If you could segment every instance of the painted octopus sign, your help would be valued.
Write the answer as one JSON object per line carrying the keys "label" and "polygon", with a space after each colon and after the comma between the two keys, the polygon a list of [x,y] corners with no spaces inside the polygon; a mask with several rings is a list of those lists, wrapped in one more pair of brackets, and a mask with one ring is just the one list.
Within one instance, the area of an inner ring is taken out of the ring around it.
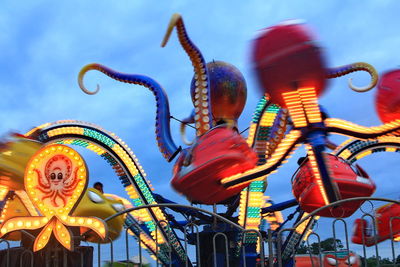
{"label": "painted octopus sign", "polygon": [[48,205],[55,207],[66,206],[68,200],[72,195],[73,191],[77,188],[79,180],[78,177],[78,170],[82,167],[78,166],[74,167],[72,162],[69,158],[62,154],[56,154],[49,159],[45,165],[44,170],[34,169],[37,175],[37,180],[38,184],[35,188],[39,190],[42,194],[38,195],[42,202]]}
{"label": "painted octopus sign", "polygon": [[36,251],[45,247],[53,235],[66,249],[73,250],[72,236],[68,226],[79,227],[92,230],[103,239],[106,237],[107,229],[105,223],[101,220],[95,217],[80,217],[70,216],[76,206],[79,202],[87,186],[87,168],[85,163],[81,156],[75,151],[69,147],[57,144],[53,144],[44,147],[37,152],[30,160],[27,165],[25,172],[24,182],[26,191],[33,205],[42,216],[20,217],[15,217],[10,219],[5,222],[0,230],[0,237],[10,232],[24,229],[29,230],[42,229],[40,233],[36,237],[33,250]]}

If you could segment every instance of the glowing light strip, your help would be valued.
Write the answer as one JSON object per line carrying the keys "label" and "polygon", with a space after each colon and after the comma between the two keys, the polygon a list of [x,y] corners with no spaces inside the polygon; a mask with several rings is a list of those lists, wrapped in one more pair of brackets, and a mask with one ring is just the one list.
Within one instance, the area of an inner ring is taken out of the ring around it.
{"label": "glowing light strip", "polygon": [[350,138],[346,140],[336,147],[336,149],[331,153],[336,154],[346,146],[354,141],[355,140]]}
{"label": "glowing light strip", "polygon": [[312,152],[312,148],[309,144],[305,144],[307,151],[308,157],[311,167],[311,168],[317,184],[319,188],[319,192],[320,192],[322,197],[325,204],[325,205],[329,204],[329,203],[325,190],[318,167],[315,157],[313,150]]}
{"label": "glowing light strip", "polygon": [[343,151],[340,155],[340,157],[345,158],[347,158],[352,155],[351,151],[350,151],[346,149],[346,150]]}
{"label": "glowing light strip", "polygon": [[24,190],[17,190],[19,191],[15,191],[15,193],[20,199],[23,204],[28,211],[31,216],[39,216],[39,215],[32,203],[27,194]]}
{"label": "glowing light strip", "polygon": [[0,185],[0,201],[3,201],[5,198],[9,190],[9,188],[8,187],[4,185]]}
{"label": "glowing light strip", "polygon": [[[279,135],[279,133],[271,132],[273,126],[277,118],[277,114],[280,110],[279,106],[272,104],[267,107],[268,99],[264,96],[259,102],[253,117],[249,135],[247,139],[247,143],[254,148],[255,151],[258,155],[258,165],[264,164],[266,160],[275,147],[275,138],[274,134]],[[264,193],[266,187],[265,180],[261,181],[254,181],[246,188],[242,190],[240,199],[239,210],[239,224],[243,226],[246,229],[251,229],[258,230],[261,223],[261,208],[264,204],[263,191]],[[258,235],[249,232],[245,237],[244,243],[257,243],[257,251],[259,251]],[[240,255],[241,239],[241,235],[238,239],[237,251],[235,251],[236,255]],[[279,126],[277,130],[281,130]]]}
{"label": "glowing light strip", "polygon": [[372,151],[369,150],[369,151],[362,152],[362,153],[356,156],[357,161],[358,160],[368,155],[372,154]]}
{"label": "glowing light strip", "polygon": [[303,127],[307,126],[307,122],[306,115],[304,112],[303,106],[299,93],[296,91],[291,91],[289,92],[283,93],[282,96],[284,100],[295,127],[297,128],[299,127]]}
{"label": "glowing light strip", "polygon": [[47,123],[43,124],[32,129],[26,133],[25,134],[26,136],[30,136],[35,132],[39,130],[47,127],[51,125],[50,123]]}
{"label": "glowing light strip", "polygon": [[[280,211],[276,211],[274,212],[268,213],[268,214],[263,216],[262,218],[269,224],[269,228],[273,231],[275,231],[283,222],[283,217],[281,212]],[[264,196],[264,203],[265,201],[264,207],[268,207],[272,205],[268,200],[270,200],[270,197],[268,196]]]}
{"label": "glowing light strip", "polygon": [[248,193],[248,189],[246,188],[241,191],[240,196],[239,212],[238,223],[239,225],[244,226],[246,214],[246,201]]}
{"label": "glowing light strip", "polygon": [[310,88],[302,88],[298,89],[298,92],[301,98],[301,101],[303,105],[308,121],[308,122],[313,123],[317,123],[322,121],[320,110],[317,99],[317,96],[314,88],[312,87]]}
{"label": "glowing light strip", "polygon": [[11,199],[8,199],[4,201],[6,201],[6,202],[3,207],[3,210],[2,208],[0,215],[1,213],[0,218],[0,223],[1,225],[4,221],[6,214],[7,214],[8,204],[10,200]]}
{"label": "glowing light strip", "polygon": [[[272,151],[275,147],[274,139],[278,133],[272,133],[271,128],[274,124],[277,118],[277,114],[280,110],[279,106],[273,104],[264,109],[267,102],[265,97],[261,99],[258,105],[252,121],[252,125],[256,132],[257,132],[256,137],[248,137],[248,143],[254,143],[254,149],[258,155],[259,159],[258,164],[260,165],[266,161]],[[261,222],[260,212],[264,202],[262,198],[266,186],[264,181],[255,181],[250,184],[248,189],[242,190],[239,208],[239,220],[245,229],[259,229],[259,225]],[[258,221],[254,223],[246,218],[257,216]],[[256,127],[259,125],[258,130]],[[261,113],[263,109],[265,111]]]}
{"label": "glowing light strip", "polygon": [[257,105],[256,109],[253,115],[252,122],[249,129],[249,133],[247,138],[247,142],[250,147],[252,147],[255,141],[255,136],[259,120],[262,115],[262,114],[269,99],[265,96],[263,96],[259,101]]}
{"label": "glowing light strip", "polygon": [[400,120],[393,121],[379,126],[371,127],[367,127],[355,124],[344,120],[332,118],[327,118],[325,121],[325,125],[328,127],[346,130],[356,132],[363,134],[380,134],[385,132],[389,132],[386,134],[391,134],[398,135],[398,133],[394,132],[400,130]]}
{"label": "glowing light strip", "polygon": [[[270,168],[281,160],[288,151],[298,140],[301,136],[301,131],[297,130],[292,130],[287,134],[285,138],[278,146],[274,152],[269,159],[267,163],[248,171],[225,178],[220,181],[222,185],[239,179],[246,176],[258,173],[259,172],[264,171]],[[253,178],[252,181],[263,180],[264,177]],[[293,154],[294,149],[291,151]],[[290,155],[286,156],[289,157]]]}
{"label": "glowing light strip", "polygon": [[[311,217],[298,226],[292,234],[289,240],[288,241],[287,245],[282,253],[282,258],[285,259],[291,255],[293,254],[295,247],[299,242],[301,237],[303,236],[302,241],[306,240],[311,232],[312,234],[312,229],[315,223],[315,221],[311,223],[310,223],[315,217],[317,221],[320,217],[316,216],[313,218]],[[308,215],[305,212],[302,217],[303,218]]]}
{"label": "glowing light strip", "polygon": [[347,160],[350,160],[351,163],[373,153],[378,152],[400,152],[400,137],[394,136],[383,136],[375,139],[365,140],[355,140],[351,139],[341,144],[334,152],[334,154]]}
{"label": "glowing light strip", "polygon": [[[141,240],[141,245],[149,254],[155,258],[155,255],[157,250],[157,246],[155,242],[152,237],[148,235],[140,228],[140,224],[144,222],[146,216],[148,216],[148,211],[144,209],[140,209],[129,212],[131,216],[127,216],[125,222],[125,227],[129,230],[127,230],[129,234],[133,236],[136,240],[139,239]],[[114,194],[104,193],[105,197],[113,199],[122,201],[123,204],[126,210],[133,207],[130,201],[125,198],[119,196]],[[159,257],[164,263],[168,263],[168,259],[165,254],[159,253]],[[133,194],[137,194],[134,191]]]}

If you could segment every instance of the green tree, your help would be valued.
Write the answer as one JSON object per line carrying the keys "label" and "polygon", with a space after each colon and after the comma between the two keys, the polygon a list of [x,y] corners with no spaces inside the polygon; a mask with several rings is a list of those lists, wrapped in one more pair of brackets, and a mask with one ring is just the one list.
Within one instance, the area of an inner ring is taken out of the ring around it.
{"label": "green tree", "polygon": [[[335,251],[335,242],[336,244],[336,250],[340,250],[344,247],[340,239],[328,238],[319,243],[315,242],[311,244],[309,248],[312,254],[318,254],[320,253],[319,248],[320,246],[321,252],[331,251]],[[299,247],[296,252],[298,253],[296,254],[304,254],[309,253],[307,245],[303,243]]]}
{"label": "green tree", "polygon": [[[376,256],[375,255],[370,257],[365,260],[364,259],[363,257],[360,257],[362,266],[374,267],[378,266],[378,260]],[[383,258],[379,257],[379,266],[383,267],[386,266],[393,266],[393,261],[388,258]],[[397,262],[398,259],[400,262],[400,255],[399,255],[396,260],[396,264]]]}

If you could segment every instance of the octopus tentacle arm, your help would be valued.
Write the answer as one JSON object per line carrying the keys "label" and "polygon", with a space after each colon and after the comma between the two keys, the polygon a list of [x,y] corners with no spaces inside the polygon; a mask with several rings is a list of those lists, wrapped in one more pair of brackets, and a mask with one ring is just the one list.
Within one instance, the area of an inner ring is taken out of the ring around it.
{"label": "octopus tentacle arm", "polygon": [[78,82],[79,86],[83,92],[84,91],[87,94],[92,95],[97,94],[100,89],[100,87],[98,83],[96,86],[96,90],[92,91],[88,90],[84,85],[83,80],[84,75],[89,71],[92,70],[95,64],[94,62],[93,64],[89,64],[83,67],[80,71],[78,75]]}
{"label": "octopus tentacle arm", "polygon": [[65,180],[63,184],[64,184],[64,189],[69,188],[75,188],[78,182],[77,176],[78,178],[78,173],[79,167],[76,167],[74,171],[74,175],[72,175],[67,179]]}
{"label": "octopus tentacle arm", "polygon": [[194,103],[196,116],[195,114],[196,135],[201,136],[213,126],[211,110],[209,79],[205,60],[201,52],[191,40],[186,31],[182,17],[178,14],[174,14],[171,19],[162,43],[163,48],[166,44],[174,27],[176,27],[179,40],[183,48],[188,55],[194,67],[195,76],[194,76],[196,88],[195,91],[195,101]]}
{"label": "octopus tentacle arm", "polygon": [[56,201],[56,200],[58,196],[58,191],[55,191],[55,192],[51,199],[52,204],[56,207],[58,207],[59,206]]}
{"label": "octopus tentacle arm", "polygon": [[299,130],[291,130],[279,144],[275,150],[273,154],[265,164],[257,166],[256,168],[237,174],[222,179],[221,184],[226,188],[233,188],[242,184],[258,180],[262,180],[266,178],[266,176],[273,172],[282,165],[285,159],[289,158],[296,149],[304,140],[304,138]]}
{"label": "octopus tentacle arm", "polygon": [[349,122],[344,120],[332,118],[329,118],[324,121],[328,132],[336,133],[360,139],[377,138],[377,137],[389,135],[398,136],[400,135],[400,120],[396,120],[389,123],[383,124],[379,126],[369,127],[362,126],[354,123]]}
{"label": "octopus tentacle arm", "polygon": [[355,91],[358,92],[365,92],[375,87],[378,81],[378,74],[375,68],[371,65],[367,63],[363,62],[358,62],[354,63],[338,67],[328,69],[327,76],[327,78],[334,78],[346,75],[353,72],[358,71],[364,71],[368,72],[371,76],[371,82],[367,86],[361,87],[357,87],[352,84],[352,79],[350,78],[348,82],[350,88]]}
{"label": "octopus tentacle arm", "polygon": [[156,116],[156,137],[158,144],[158,146],[163,156],[170,162],[180,149],[176,145],[173,140],[170,130],[170,112],[168,99],[164,90],[156,81],[149,77],[137,74],[127,74],[118,72],[100,64],[92,63],[83,67],[78,76],[78,83],[82,90],[87,93],[88,90],[84,87],[83,81],[84,75],[91,70],[96,70],[101,72],[115,80],[126,83],[141,85],[151,90],[155,96],[157,105]]}
{"label": "octopus tentacle arm", "polygon": [[62,191],[64,194],[69,195],[76,189],[74,188],[63,188]]}
{"label": "octopus tentacle arm", "polygon": [[43,188],[39,186],[34,187],[36,188],[42,192],[43,193],[47,194],[53,191],[49,188]]}
{"label": "octopus tentacle arm", "polygon": [[42,197],[42,201],[43,201],[48,198],[50,198],[52,200],[57,191],[52,191],[50,192],[46,195]]}
{"label": "octopus tentacle arm", "polygon": [[59,193],[61,192],[57,191],[56,193],[56,197],[55,198],[58,196],[63,202],[63,206],[67,205],[66,204],[66,200],[64,196]]}
{"label": "octopus tentacle arm", "polygon": [[42,176],[39,170],[38,169],[34,169],[35,172],[37,173],[39,186],[45,189],[46,189],[50,188],[50,184],[48,182],[47,184],[43,183]]}

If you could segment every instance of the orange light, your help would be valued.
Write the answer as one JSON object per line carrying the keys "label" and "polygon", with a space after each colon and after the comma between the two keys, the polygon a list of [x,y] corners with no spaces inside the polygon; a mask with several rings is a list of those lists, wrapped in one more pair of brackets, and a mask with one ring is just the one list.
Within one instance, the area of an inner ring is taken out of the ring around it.
{"label": "orange light", "polygon": [[9,190],[9,188],[8,187],[4,185],[0,185],[0,201],[3,201],[5,198]]}
{"label": "orange light", "polygon": [[298,89],[298,92],[306,114],[309,123],[317,123],[322,121],[320,110],[316,93],[314,87],[309,87],[311,88],[302,88]]}
{"label": "orange light", "polygon": [[385,133],[390,134],[389,133],[398,135],[397,131],[399,131],[400,125],[400,120],[393,121],[379,126],[371,127],[367,127],[358,125],[344,120],[332,118],[329,118],[325,120],[325,125],[330,128],[334,128],[351,131],[364,134],[381,134]]}
{"label": "orange light", "polygon": [[314,153],[312,150],[312,148],[310,145],[306,144],[307,152],[308,156],[312,171],[316,180],[316,182],[318,186],[325,205],[328,205],[329,203],[321,177],[317,164]]}
{"label": "orange light", "polygon": [[[278,146],[274,152],[269,159],[268,162],[255,168],[248,171],[225,178],[221,180],[221,184],[223,185],[227,183],[232,181],[237,180],[245,176],[257,173],[265,170],[271,167],[280,161],[288,151],[298,140],[301,136],[301,131],[297,130],[292,130],[287,134],[285,138]],[[250,181],[264,180],[265,176],[253,179]],[[294,149],[290,152],[292,153],[296,150]],[[290,153],[289,155],[286,157],[290,157]],[[240,184],[234,186],[240,186]]]}
{"label": "orange light", "polygon": [[307,126],[307,122],[306,115],[304,111],[300,95],[297,91],[291,91],[282,94],[284,100],[295,127],[303,127]]}
{"label": "orange light", "polygon": [[[33,247],[33,251],[38,251],[46,246],[53,232],[58,241],[67,249],[72,250],[72,245],[70,231],[64,226],[80,226],[89,228],[95,231],[101,238],[105,238],[107,230],[104,222],[96,218],[77,217],[77,218],[69,216],[79,201],[87,185],[87,170],[83,160],[78,153],[66,146],[54,144],[42,148],[32,157],[25,172],[24,182],[27,195],[33,205],[43,216],[23,217],[15,217],[8,220],[4,223],[0,231],[1,235],[13,231],[25,229],[37,229],[42,228],[42,230],[36,238]],[[93,222],[97,222],[97,227],[92,226]]]}

